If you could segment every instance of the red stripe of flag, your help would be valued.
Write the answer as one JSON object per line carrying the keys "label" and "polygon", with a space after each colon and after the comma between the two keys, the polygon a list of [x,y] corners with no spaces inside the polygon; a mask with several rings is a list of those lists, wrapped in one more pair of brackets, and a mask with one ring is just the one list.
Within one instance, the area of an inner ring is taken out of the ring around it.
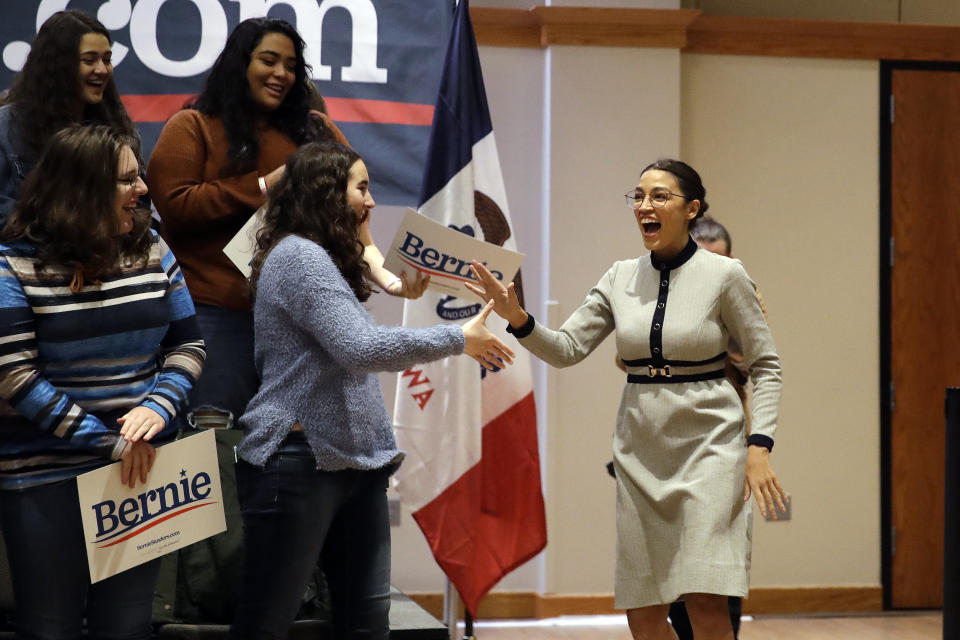
{"label": "red stripe of flag", "polygon": [[457,588],[468,610],[475,615],[481,598],[502,577],[540,552],[546,546],[546,526],[540,476],[534,397],[532,392],[482,428],[482,459],[434,499],[412,515],[423,532],[438,563]]}
{"label": "red stripe of flag", "polygon": [[[433,118],[434,106],[410,103],[344,98],[325,98],[330,118],[337,122],[368,123],[431,126]],[[130,116],[136,122],[164,122],[175,113],[182,108],[185,103],[195,96],[188,94],[126,94],[121,97]]]}

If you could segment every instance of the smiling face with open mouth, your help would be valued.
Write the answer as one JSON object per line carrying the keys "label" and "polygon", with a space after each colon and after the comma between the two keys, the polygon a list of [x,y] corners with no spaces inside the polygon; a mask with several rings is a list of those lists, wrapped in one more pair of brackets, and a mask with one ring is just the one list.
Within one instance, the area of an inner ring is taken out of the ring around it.
{"label": "smiling face with open mouth", "polygon": [[134,218],[138,203],[138,199],[147,192],[147,187],[139,174],[139,165],[136,156],[130,147],[124,145],[121,150],[118,164],[117,191],[115,198],[115,211],[118,222],[118,235],[128,234],[134,227]]}
{"label": "smiling face with open mouth", "polygon": [[80,61],[79,68],[80,93],[83,103],[92,105],[101,103],[106,88],[111,79],[113,70],[111,45],[107,37],[100,33],[90,32],[81,37],[79,56]]}
{"label": "smiling face with open mouth", "polygon": [[247,74],[251,99],[260,110],[269,112],[277,109],[283,102],[295,82],[297,61],[295,46],[290,37],[278,32],[270,32],[265,34],[251,54]]}
{"label": "smiling face with open mouth", "polygon": [[661,260],[667,260],[678,254],[687,245],[689,223],[696,217],[700,207],[700,200],[689,200],[682,196],[677,179],[672,173],[661,170],[651,169],[642,174],[636,188],[636,196],[639,203],[633,210],[641,231],[645,247]]}

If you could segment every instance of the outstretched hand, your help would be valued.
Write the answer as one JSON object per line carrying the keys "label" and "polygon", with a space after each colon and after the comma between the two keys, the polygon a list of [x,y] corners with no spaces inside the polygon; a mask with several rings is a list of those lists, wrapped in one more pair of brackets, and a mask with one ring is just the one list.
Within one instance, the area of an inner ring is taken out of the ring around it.
{"label": "outstretched hand", "polygon": [[477,316],[465,323],[462,327],[465,339],[464,353],[478,361],[486,369],[493,371],[513,363],[514,352],[485,326],[485,322],[493,308],[493,302],[488,302]]}
{"label": "outstretched hand", "polygon": [[520,304],[512,281],[508,286],[504,286],[484,265],[474,260],[471,264],[471,271],[479,285],[468,282],[464,283],[467,289],[478,296],[486,302],[492,302],[494,311],[516,328],[523,326],[527,320],[527,314]]}

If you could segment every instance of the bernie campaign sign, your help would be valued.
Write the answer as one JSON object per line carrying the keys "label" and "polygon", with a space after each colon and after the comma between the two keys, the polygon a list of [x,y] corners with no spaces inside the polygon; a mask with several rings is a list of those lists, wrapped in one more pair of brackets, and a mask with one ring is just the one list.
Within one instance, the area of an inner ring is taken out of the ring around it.
{"label": "bernie campaign sign", "polygon": [[66,9],[82,10],[99,19],[112,33],[115,82],[141,134],[146,159],[166,120],[201,89],[207,74],[235,25],[246,18],[270,16],[294,23],[307,43],[305,56],[331,116],[365,160],[376,183],[378,200],[384,204],[414,206],[418,197],[443,58],[455,4],[454,0],[18,0],[5,10],[0,27],[0,89],[7,89],[29,53],[29,45],[43,21],[55,12]]}
{"label": "bernie campaign sign", "polygon": [[175,550],[217,534],[226,529],[215,436],[211,429],[159,447],[155,460],[145,484],[138,481],[133,489],[121,482],[120,461],[78,476],[77,487],[91,582],[96,582]]}

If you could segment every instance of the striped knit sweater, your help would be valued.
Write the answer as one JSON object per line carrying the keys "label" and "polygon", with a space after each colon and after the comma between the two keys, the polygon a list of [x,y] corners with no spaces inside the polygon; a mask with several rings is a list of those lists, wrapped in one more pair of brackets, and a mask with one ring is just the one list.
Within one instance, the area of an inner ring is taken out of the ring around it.
{"label": "striped knit sweater", "polygon": [[125,446],[116,419],[138,404],[153,409],[167,420],[167,427],[152,440],[156,444],[172,437],[174,419],[201,371],[206,351],[195,318],[193,305],[178,264],[166,244],[155,234],[147,262],[121,268],[98,283],[88,284],[76,295],[69,290],[74,270],[50,264],[38,272],[34,246],[23,241],[0,246],[0,490],[16,489],[66,479],[119,458]]}

